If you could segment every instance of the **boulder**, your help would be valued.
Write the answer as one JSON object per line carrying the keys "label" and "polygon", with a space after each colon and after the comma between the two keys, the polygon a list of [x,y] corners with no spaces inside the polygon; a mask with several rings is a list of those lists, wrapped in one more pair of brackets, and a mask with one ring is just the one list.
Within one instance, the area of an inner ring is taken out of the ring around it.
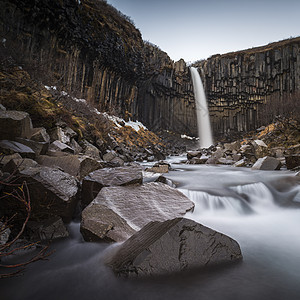
{"label": "boulder", "polygon": [[69,146],[68,145],[57,140],[53,142],[52,142],[49,147],[49,151],[56,152],[64,152],[72,154],[74,154],[74,149],[73,149]]}
{"label": "boulder", "polygon": [[110,151],[106,153],[103,155],[103,160],[107,162],[109,162],[113,160],[113,159],[117,157],[117,153],[114,151]]}
{"label": "boulder", "polygon": [[138,166],[125,166],[127,167],[106,168],[94,171],[87,176],[83,179],[82,188],[82,205],[87,206],[97,195],[103,187],[116,186],[124,186],[134,184],[142,184],[143,181],[142,168]]}
{"label": "boulder", "polygon": [[64,156],[58,157],[42,155],[37,158],[37,162],[41,165],[51,167],[57,166],[65,172],[80,179],[84,178],[87,175],[93,171],[102,168],[102,163],[92,158],[87,156],[73,155],[69,154]]}
{"label": "boulder", "polygon": [[251,142],[254,148],[254,153],[256,158],[260,158],[265,157],[268,153],[268,148],[266,144],[261,140],[255,140]]}
{"label": "boulder", "polygon": [[32,149],[35,153],[37,155],[42,155],[46,153],[48,149],[49,145],[49,143],[47,142],[40,142],[34,141],[30,139],[20,138],[16,138],[15,140],[20,143],[27,146]]}
{"label": "boulder", "polygon": [[37,142],[44,143],[50,143],[50,137],[47,132],[45,128],[41,127],[42,128],[33,128],[31,138],[30,136],[30,140]]}
{"label": "boulder", "polygon": [[236,241],[229,237],[191,220],[182,218],[173,219],[161,222],[150,222],[121,245],[118,248],[114,254],[106,258],[106,264],[110,266],[117,275],[127,277],[143,277],[169,274],[227,263],[234,262],[242,259],[242,255],[240,247]]}
{"label": "boulder", "polygon": [[93,201],[83,210],[82,214],[81,231],[85,239],[89,241],[97,240],[114,241],[118,242],[123,241],[130,237],[135,231],[139,230],[150,221],[163,221],[177,217],[182,217],[188,211],[194,209],[194,203],[179,191],[164,184],[151,182],[140,186],[108,187],[104,187]]}
{"label": "boulder", "polygon": [[235,153],[240,150],[241,145],[239,141],[237,141],[230,143],[226,143],[224,144],[224,148],[225,152],[227,151]]}
{"label": "boulder", "polygon": [[188,151],[187,154],[187,159],[189,160],[195,157],[199,157],[198,158],[202,156],[202,152],[200,151]]}
{"label": "boulder", "polygon": [[2,165],[2,166],[7,164],[11,159],[15,159],[16,157],[16,159],[20,158],[20,159],[22,158],[20,154],[18,153],[13,153],[15,154],[8,155],[4,155],[0,156],[0,165]]}
{"label": "boulder", "polygon": [[22,157],[27,158],[35,158],[36,155],[34,151],[29,147],[21,143],[14,141],[4,140],[0,140],[0,152],[6,154],[8,154],[19,153]]}
{"label": "boulder", "polygon": [[119,157],[116,157],[109,162],[113,164],[117,167],[124,166],[125,163],[124,160]]}
{"label": "boulder", "polygon": [[67,222],[71,220],[78,202],[78,186],[75,177],[56,169],[40,166],[41,167],[27,168],[19,171],[20,179],[23,183],[24,179],[27,183],[30,195],[32,210],[32,216],[41,219],[47,219],[53,216],[59,216],[63,218],[63,220]]}
{"label": "boulder", "polygon": [[3,166],[3,171],[11,174],[16,173],[18,173],[23,170],[27,168],[33,168],[38,167],[38,163],[35,161],[31,159],[23,158],[12,158],[8,163]]}
{"label": "boulder", "polygon": [[287,169],[293,169],[299,166],[300,166],[300,156],[299,154],[297,155],[290,155],[285,157],[285,158]]}
{"label": "boulder", "polygon": [[90,143],[85,140],[83,140],[80,145],[83,149],[83,154],[87,156],[89,156],[95,159],[100,160],[100,152],[97,147],[96,147]]}
{"label": "boulder", "polygon": [[1,139],[14,139],[15,137],[19,137],[30,138],[32,130],[32,123],[28,113],[20,111],[10,111],[0,110],[0,135]]}
{"label": "boulder", "polygon": [[64,127],[56,126],[51,132],[51,140],[53,141],[57,140],[65,144],[66,144],[70,143],[71,139],[75,137],[77,135],[75,131],[74,131],[70,128],[66,126]]}
{"label": "boulder", "polygon": [[234,167],[246,167],[246,163],[247,164],[245,160],[246,159],[242,159],[238,161],[233,164]]}
{"label": "boulder", "polygon": [[273,157],[266,156],[262,158],[259,158],[252,167],[253,170],[279,170],[281,166],[281,162],[277,159]]}
{"label": "boulder", "polygon": [[68,237],[69,233],[60,217],[54,217],[50,219],[42,222],[39,222],[29,221],[26,227],[29,232],[30,230],[29,236],[30,234],[30,238],[34,241],[41,240],[41,241],[48,240],[52,240],[60,238]]}

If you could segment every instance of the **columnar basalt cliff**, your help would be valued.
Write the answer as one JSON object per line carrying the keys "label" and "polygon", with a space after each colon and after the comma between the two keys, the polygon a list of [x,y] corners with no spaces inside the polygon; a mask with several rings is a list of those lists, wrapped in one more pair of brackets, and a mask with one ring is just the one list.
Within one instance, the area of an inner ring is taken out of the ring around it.
{"label": "columnar basalt cliff", "polygon": [[[0,36],[1,40],[0,51],[5,50],[25,69],[42,83],[48,85],[54,85],[76,97],[86,99],[102,111],[110,111],[126,118],[130,117],[142,121],[152,130],[164,129],[184,134],[197,136],[195,105],[189,68],[183,60],[174,63],[166,53],[150,43],[144,43],[139,32],[128,18],[104,1],[86,0],[61,0],[57,1],[45,0],[0,0]],[[268,123],[276,115],[293,113],[299,115],[300,63],[300,38],[295,38],[261,47],[220,55],[195,63],[204,83],[208,99],[213,131],[216,137],[229,133],[248,131]]]}
{"label": "columnar basalt cliff", "polygon": [[295,38],[247,50],[220,55],[216,55],[206,60],[195,64],[198,66],[204,81],[209,102],[211,118],[215,133],[224,133],[232,131],[247,131],[252,130],[271,121],[275,116],[280,114],[286,116],[292,114],[299,115],[300,81],[300,38]]}
{"label": "columnar basalt cliff", "polygon": [[115,109],[117,113],[129,111],[136,97],[136,83],[143,71],[143,62],[142,53],[143,43],[140,32],[133,25],[130,20],[104,1],[82,0],[83,1],[69,0],[54,1],[48,0],[1,0],[0,24],[1,40],[3,44],[19,62],[33,73],[45,84],[58,86],[62,89],[78,97],[83,98],[95,103],[99,108],[104,110]]}

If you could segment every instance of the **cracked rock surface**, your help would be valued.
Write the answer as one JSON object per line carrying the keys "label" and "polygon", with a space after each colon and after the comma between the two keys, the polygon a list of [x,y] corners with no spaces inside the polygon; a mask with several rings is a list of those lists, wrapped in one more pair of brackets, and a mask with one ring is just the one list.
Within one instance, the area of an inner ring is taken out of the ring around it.
{"label": "cracked rock surface", "polygon": [[242,259],[242,255],[239,244],[231,238],[214,230],[188,219],[182,218],[177,218],[161,222],[157,221],[149,223],[120,246],[116,253],[106,259],[106,263],[110,266],[117,275],[128,277],[140,277],[157,275],[161,275],[199,268],[201,267],[231,262]]}

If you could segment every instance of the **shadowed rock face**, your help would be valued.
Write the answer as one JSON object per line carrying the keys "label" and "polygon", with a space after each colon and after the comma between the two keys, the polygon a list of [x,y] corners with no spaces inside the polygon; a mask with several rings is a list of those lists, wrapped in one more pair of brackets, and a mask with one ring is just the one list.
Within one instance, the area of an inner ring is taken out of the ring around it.
{"label": "shadowed rock face", "polygon": [[161,183],[149,183],[141,186],[111,187],[106,187],[102,189],[94,200],[83,210],[82,215],[81,231],[85,239],[89,241],[100,239],[114,241],[123,241],[130,237],[135,231],[139,230],[150,221],[162,221],[182,216],[188,211],[193,209],[194,205],[187,197],[177,190]]}
{"label": "shadowed rock face", "polygon": [[128,277],[161,275],[208,266],[231,262],[238,260],[242,258],[241,250],[237,242],[229,237],[188,219],[178,218],[161,222],[150,222],[138,232],[120,246],[118,251],[106,260],[107,265],[111,266],[115,273],[119,275]]}

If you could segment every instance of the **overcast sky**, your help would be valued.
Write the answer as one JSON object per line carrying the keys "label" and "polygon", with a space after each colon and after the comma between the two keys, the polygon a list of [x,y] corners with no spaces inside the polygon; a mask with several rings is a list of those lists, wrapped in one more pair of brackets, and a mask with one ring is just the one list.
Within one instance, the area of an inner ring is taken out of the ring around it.
{"label": "overcast sky", "polygon": [[263,45],[276,41],[300,35],[300,0],[219,0],[113,0],[106,1],[111,4],[134,21],[136,27],[140,29],[144,40],[152,42],[168,53],[171,58],[176,61],[182,58],[191,62],[209,57],[214,54],[235,51]]}

